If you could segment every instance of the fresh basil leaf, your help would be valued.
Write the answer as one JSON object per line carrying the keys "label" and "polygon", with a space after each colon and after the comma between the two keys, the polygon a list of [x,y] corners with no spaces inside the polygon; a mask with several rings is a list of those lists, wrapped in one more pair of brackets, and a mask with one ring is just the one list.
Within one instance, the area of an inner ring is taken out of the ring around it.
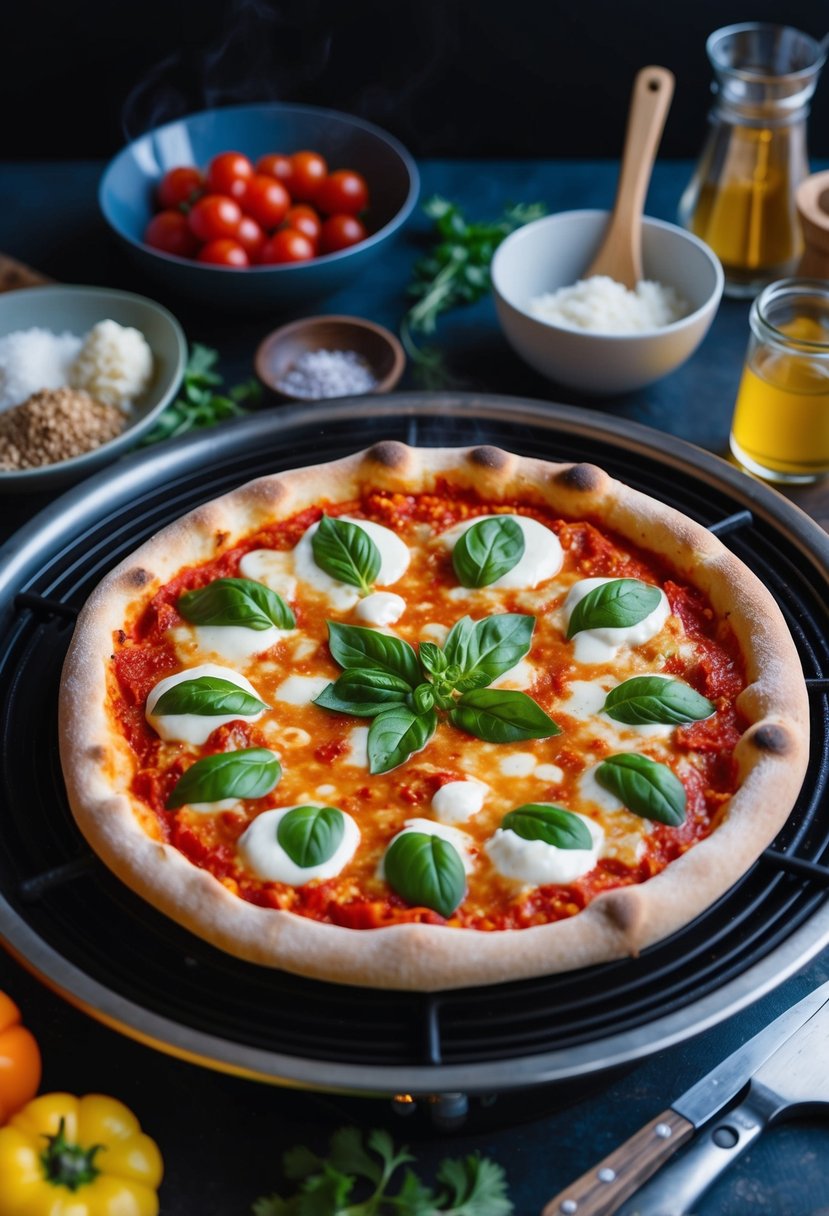
{"label": "fresh basil leaf", "polygon": [[678,679],[655,676],[640,676],[630,678],[610,691],[602,710],[615,721],[633,725],[652,724],[684,724],[710,717],[716,710],[715,704]]}
{"label": "fresh basil leaf", "polygon": [[591,849],[593,845],[592,836],[583,819],[573,813],[552,804],[538,804],[532,803],[523,805],[507,813],[502,820],[501,829],[511,830],[525,840],[541,840],[562,849]]}
{"label": "fresh basil leaf", "polygon": [[616,795],[630,811],[642,817],[672,826],[678,826],[685,821],[686,794],[683,784],[667,766],[637,753],[621,753],[609,757],[598,766],[595,773],[596,779],[601,786]]}
{"label": "fresh basil leaf", "polygon": [[658,605],[661,599],[660,588],[636,579],[623,578],[612,580],[594,588],[576,604],[570,617],[567,633],[568,639],[585,630],[601,628],[624,628],[643,621]]}
{"label": "fresh basil leaf", "polygon": [[384,671],[403,679],[412,690],[423,679],[415,651],[407,642],[374,629],[358,626],[352,626],[329,621],[329,648],[334,659],[343,668],[366,668]]}
{"label": "fresh basil leaf", "polygon": [[370,592],[381,568],[381,553],[365,529],[350,521],[323,515],[311,540],[311,544],[315,563],[327,574],[340,581],[357,587],[364,593]]}
{"label": "fresh basil leaf", "polygon": [[306,868],[322,865],[333,857],[342,842],[345,831],[345,820],[341,810],[333,807],[305,805],[293,808],[280,819],[277,829],[277,841],[291,860],[299,867]]}
{"label": "fresh basil leaf", "polygon": [[439,676],[444,673],[448,665],[448,661],[444,653],[437,644],[429,642],[420,642],[418,648],[418,657],[423,668],[432,675]]}
{"label": "fresh basil leaf", "polygon": [[266,704],[234,683],[223,678],[211,676],[203,676],[190,680],[182,681],[165,691],[156,701],[152,711],[152,715],[194,714],[204,716],[226,716],[231,715],[252,716],[267,708]]}
{"label": "fresh basil leaf", "polygon": [[188,803],[217,802],[227,798],[256,799],[268,794],[279,782],[282,771],[278,758],[270,749],[253,748],[211,755],[198,760],[184,772],[166,802],[166,809],[175,809]]}
{"label": "fresh basil leaf", "polygon": [[397,704],[404,704],[412,690],[409,685],[399,677],[378,669],[349,668],[341,674],[335,683],[327,685],[313,703],[330,711],[371,718]]}
{"label": "fresh basil leaf", "polygon": [[525,545],[523,530],[513,518],[506,516],[491,516],[478,520],[462,533],[455,545],[452,554],[453,567],[462,586],[477,588],[488,586],[515,567],[524,555]]}
{"label": "fresh basil leaf", "polygon": [[466,693],[457,701],[456,706],[449,714],[449,721],[457,727],[479,738],[492,742],[502,743],[554,736],[562,732],[557,725],[532,698],[521,692],[483,688]]}
{"label": "fresh basil leaf", "polygon": [[236,626],[261,631],[274,627],[285,630],[293,629],[296,623],[293,612],[278,593],[255,581],[243,578],[219,578],[199,589],[185,593],[179,597],[176,607],[181,616],[193,624],[208,626]]}
{"label": "fresh basil leaf", "polygon": [[384,868],[386,878],[392,888],[410,905],[428,907],[448,919],[463,900],[466,890],[466,877],[462,860],[457,850],[447,841],[435,835],[411,831],[402,833],[391,844],[385,855]]}
{"label": "fresh basil leaf", "polygon": [[371,775],[386,772],[405,762],[413,753],[422,750],[437,729],[437,715],[433,709],[424,713],[417,713],[405,706],[400,706],[385,711],[375,718],[369,730],[368,741],[369,770]]}
{"label": "fresh basil leaf", "polygon": [[459,667],[460,673],[453,685],[460,691],[465,692],[484,687],[517,664],[529,651],[536,618],[525,614],[495,614],[474,622],[466,616],[456,623],[447,639],[444,651],[450,664]]}
{"label": "fresh basil leaf", "polygon": [[424,713],[433,709],[436,703],[436,691],[432,685],[428,683],[422,683],[416,687],[411,696],[412,705],[417,713]]}

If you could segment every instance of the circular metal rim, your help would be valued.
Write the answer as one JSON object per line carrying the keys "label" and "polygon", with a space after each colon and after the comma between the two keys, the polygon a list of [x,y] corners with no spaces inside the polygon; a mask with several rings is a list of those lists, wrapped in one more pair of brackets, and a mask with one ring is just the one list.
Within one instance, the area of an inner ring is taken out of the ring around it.
{"label": "circular metal rim", "polygon": [[[559,1082],[623,1066],[700,1033],[755,1002],[807,964],[829,943],[829,904],[823,906],[785,942],[733,980],[677,1012],[629,1031],[558,1051],[470,1065],[370,1066],[284,1055],[221,1039],[148,1011],[97,983],[46,944],[0,895],[0,940],[21,964],[68,1001],[110,1027],[166,1053],[222,1071],[286,1086],[361,1094],[463,1090],[472,1093]],[[579,408],[523,399],[465,394],[441,396],[438,403],[413,392],[381,398],[348,399],[311,406],[317,423],[397,415],[467,418],[473,431],[486,421],[511,420],[613,442],[619,447],[647,455],[687,475],[690,469],[704,480],[726,489],[758,516],[773,523],[825,577],[829,562],[829,537],[807,515],[769,487],[755,481],[720,458],[677,438],[667,453],[664,434],[639,424]],[[215,437],[208,432],[167,444],[160,451],[132,455],[51,503],[0,550],[0,608],[25,586],[25,579],[36,572],[36,549],[74,524],[74,520],[145,480],[149,464],[157,481],[196,468],[214,449]],[[223,456],[245,453],[251,439],[308,422],[308,406],[282,409],[233,422],[223,429]]]}

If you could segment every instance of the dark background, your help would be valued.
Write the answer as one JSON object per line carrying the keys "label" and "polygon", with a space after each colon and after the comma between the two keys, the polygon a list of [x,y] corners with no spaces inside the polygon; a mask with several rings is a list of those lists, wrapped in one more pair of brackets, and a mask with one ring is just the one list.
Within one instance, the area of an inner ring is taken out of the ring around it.
{"label": "dark background", "polygon": [[[108,157],[149,126],[206,106],[265,99],[326,105],[364,116],[396,134],[417,156],[616,157],[621,149],[629,88],[638,67],[660,63],[676,72],[677,88],[660,153],[664,157],[696,157],[701,146],[711,94],[705,39],[715,29],[737,21],[758,20],[793,25],[820,39],[829,29],[827,0],[757,0],[729,3],[718,0],[520,0],[153,0],[28,0],[4,6],[0,87],[0,159]],[[829,156],[829,83],[818,87],[809,129],[812,157]]]}

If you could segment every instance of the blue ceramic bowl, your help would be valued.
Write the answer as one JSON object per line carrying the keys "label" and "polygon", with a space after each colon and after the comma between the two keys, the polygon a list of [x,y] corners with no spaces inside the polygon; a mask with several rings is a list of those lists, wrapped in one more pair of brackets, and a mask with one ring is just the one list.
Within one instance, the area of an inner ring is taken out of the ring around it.
{"label": "blue ceramic bowl", "polygon": [[[334,292],[363,271],[412,212],[419,194],[419,176],[414,160],[397,140],[373,125],[343,113],[309,106],[263,103],[203,111],[156,128],[129,144],[109,163],[99,186],[99,202],[103,215],[141,269],[179,295],[226,309],[283,307]],[[143,244],[143,233],[154,210],[153,195],[160,178],[173,166],[195,164],[203,170],[214,155],[232,149],[254,160],[269,152],[289,153],[306,149],[320,152],[332,168],[352,168],[362,173],[369,184],[371,204],[367,219],[370,236],[359,245],[306,262],[239,269],[210,266],[158,252]]]}

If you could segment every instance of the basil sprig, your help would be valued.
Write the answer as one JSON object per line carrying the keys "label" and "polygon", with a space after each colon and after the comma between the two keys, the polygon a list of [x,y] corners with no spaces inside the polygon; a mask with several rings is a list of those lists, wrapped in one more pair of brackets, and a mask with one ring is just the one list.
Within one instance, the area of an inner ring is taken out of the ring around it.
{"label": "basil sprig", "polygon": [[512,831],[522,838],[530,841],[539,840],[562,849],[591,849],[593,845],[592,836],[584,820],[574,813],[553,804],[532,803],[523,805],[507,813],[502,820],[501,829]]}
{"label": "basil sprig", "polygon": [[353,522],[323,515],[311,541],[314,560],[318,567],[335,579],[358,588],[364,594],[369,594],[381,568],[381,553],[365,529]]}
{"label": "basil sprig", "polygon": [[465,616],[454,625],[443,648],[431,642],[421,642],[418,653],[405,641],[369,628],[329,622],[329,647],[333,658],[345,670],[314,699],[317,705],[329,711],[374,718],[368,734],[369,767],[373,774],[390,771],[426,745],[438,726],[438,710],[446,713],[452,725],[493,743],[552,737],[561,730],[531,697],[522,692],[487,688],[497,677],[514,667],[529,651],[536,618],[507,612],[475,621]]}
{"label": "basil sprig", "polygon": [[644,620],[658,605],[662,597],[659,588],[636,579],[615,579],[594,588],[576,604],[571,614],[567,632],[568,639],[585,630],[601,628],[625,628]]}
{"label": "basil sprig", "polygon": [[294,629],[296,621],[293,612],[280,595],[262,584],[246,578],[219,578],[199,589],[184,593],[178,599],[176,606],[180,615],[193,624],[205,626],[237,626],[262,631],[275,627],[285,630]]}
{"label": "basil sprig", "polygon": [[622,753],[610,756],[597,767],[595,774],[597,782],[619,798],[627,809],[642,817],[672,826],[679,826],[685,821],[686,794],[683,784],[667,766],[637,753]]}
{"label": "basil sprig", "polygon": [[514,568],[524,555],[525,547],[524,535],[520,526],[514,519],[507,516],[490,516],[477,521],[464,531],[453,548],[452,563],[459,582],[466,587],[478,588],[490,585]]}
{"label": "basil sprig", "polygon": [[194,679],[182,681],[165,691],[154,704],[152,711],[153,716],[185,714],[194,714],[202,716],[226,716],[230,715],[253,716],[266,709],[266,704],[230,680],[214,676],[201,676]]}
{"label": "basil sprig", "polygon": [[301,868],[310,868],[322,865],[333,857],[342,842],[345,832],[345,821],[343,813],[338,807],[304,805],[290,809],[279,821],[276,834],[278,843],[293,862]]}
{"label": "basil sprig", "polygon": [[716,709],[715,704],[680,680],[658,676],[640,676],[630,678],[612,690],[606,698],[603,710],[613,720],[632,725],[657,724],[679,725],[701,720],[712,715]]}
{"label": "basil sprig", "polygon": [[255,799],[266,795],[278,784],[282,772],[278,757],[269,749],[253,748],[211,755],[198,760],[185,771],[167,799],[166,809],[171,810],[189,803],[204,803],[217,802],[228,798]]}
{"label": "basil sprig", "polygon": [[402,833],[391,844],[385,855],[384,866],[386,879],[393,889],[410,905],[428,907],[448,919],[463,900],[466,889],[466,876],[461,858],[453,845],[436,835],[412,831]]}

